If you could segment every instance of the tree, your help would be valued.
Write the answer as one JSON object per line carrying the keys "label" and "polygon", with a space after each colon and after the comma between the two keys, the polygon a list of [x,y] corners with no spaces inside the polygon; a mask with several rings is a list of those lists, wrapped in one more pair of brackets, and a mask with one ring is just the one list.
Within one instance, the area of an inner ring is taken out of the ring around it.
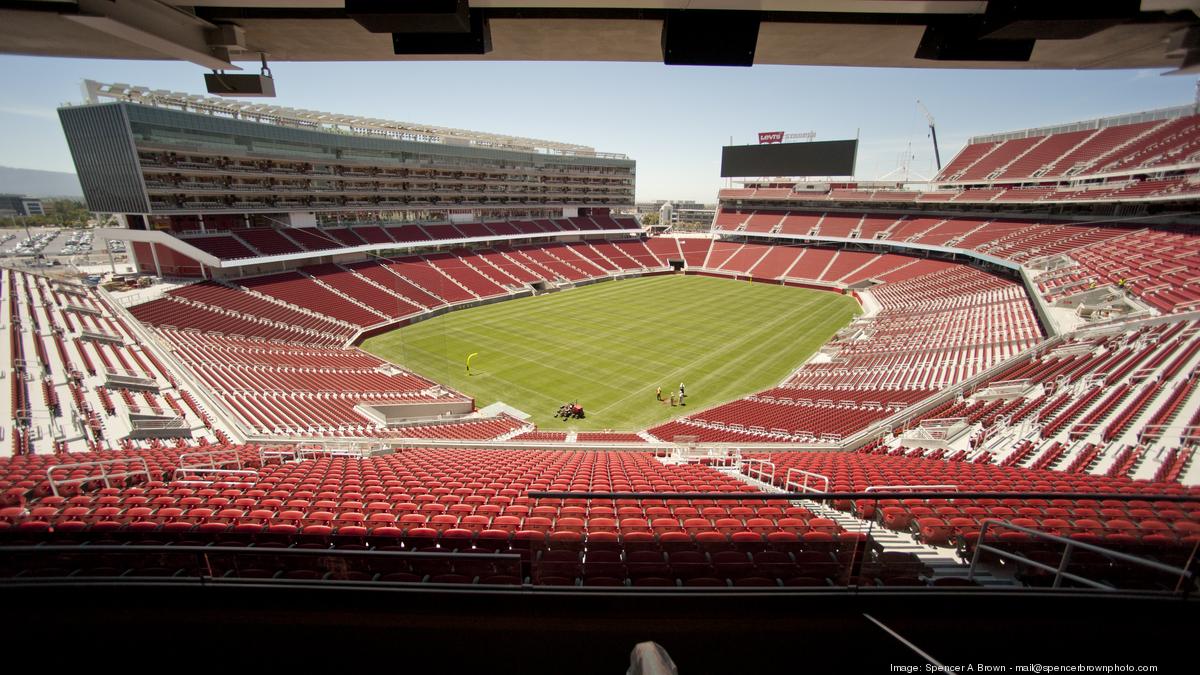
{"label": "tree", "polygon": [[43,207],[49,222],[66,226],[82,226],[86,224],[90,214],[85,203],[79,200],[65,199],[51,199],[43,202]]}
{"label": "tree", "polygon": [[650,212],[642,215],[642,221],[643,225],[650,226],[654,226],[659,224],[660,220],[659,213],[655,212]]}
{"label": "tree", "polygon": [[28,216],[4,219],[3,226],[32,227],[62,226],[71,227],[81,227],[87,224],[90,214],[85,203],[79,200],[67,199],[47,199],[42,201],[42,205],[45,215],[37,216]]}

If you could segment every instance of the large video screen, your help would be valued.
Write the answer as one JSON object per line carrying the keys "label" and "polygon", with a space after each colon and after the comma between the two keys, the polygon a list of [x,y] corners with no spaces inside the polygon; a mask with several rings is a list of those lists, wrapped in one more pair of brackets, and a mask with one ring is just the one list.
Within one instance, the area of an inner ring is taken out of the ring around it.
{"label": "large video screen", "polygon": [[814,176],[853,176],[857,145],[857,140],[830,141],[728,146],[723,147],[720,177]]}

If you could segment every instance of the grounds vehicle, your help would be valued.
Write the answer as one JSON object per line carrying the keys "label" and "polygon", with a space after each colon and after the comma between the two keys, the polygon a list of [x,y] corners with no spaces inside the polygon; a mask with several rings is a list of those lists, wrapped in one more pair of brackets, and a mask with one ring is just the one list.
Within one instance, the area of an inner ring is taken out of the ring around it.
{"label": "grounds vehicle", "polygon": [[576,402],[572,402],[560,406],[555,417],[560,417],[565,420],[570,419],[581,419],[585,418],[584,408]]}

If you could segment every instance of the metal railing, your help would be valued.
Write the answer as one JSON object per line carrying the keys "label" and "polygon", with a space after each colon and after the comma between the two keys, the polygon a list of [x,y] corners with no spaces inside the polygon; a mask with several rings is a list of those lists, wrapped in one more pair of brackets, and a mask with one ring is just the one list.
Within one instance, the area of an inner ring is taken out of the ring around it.
{"label": "metal railing", "polygon": [[[441,558],[454,561],[493,560],[499,562],[521,560],[521,580],[508,579],[503,585],[513,588],[557,593],[568,592],[602,593],[665,592],[660,588],[598,588],[537,586],[543,577],[559,576],[552,568],[541,568],[542,557],[538,552],[558,548],[548,533],[537,539],[512,538],[498,541],[508,547],[505,553],[474,553],[474,539],[445,539],[396,533],[392,535],[370,533],[360,529],[361,535],[336,533],[326,529],[324,534],[291,531],[277,536],[311,538],[324,544],[318,548],[284,548],[288,543],[253,540],[258,545],[251,547],[230,545],[222,542],[245,542],[249,536],[270,538],[277,535],[270,531],[247,534],[231,530],[214,534],[215,542],[213,546],[192,546],[181,540],[176,544],[108,546],[101,542],[84,546],[60,546],[50,539],[37,546],[0,546],[0,557],[12,555],[21,566],[4,565],[0,568],[37,570],[42,566],[30,563],[31,556],[48,555],[46,567],[64,568],[62,558],[80,556],[87,564],[69,564],[62,574],[24,574],[0,580],[0,584],[91,583],[101,578],[90,573],[94,567],[118,567],[104,558],[133,553],[132,563],[120,565],[125,571],[110,572],[114,583],[137,583],[157,574],[165,564],[157,564],[144,555],[168,557],[179,553],[189,569],[181,576],[154,577],[175,579],[181,583],[188,583],[197,576],[212,577],[219,583],[325,583],[344,584],[360,581],[387,586],[377,574],[381,568],[356,566],[361,561],[388,561],[390,556]],[[1131,501],[1142,500],[1179,503],[1200,501],[1196,495],[1167,494],[1016,492],[921,491],[921,486],[901,486],[907,490],[887,492],[877,485],[878,492],[592,492],[563,492],[534,491],[527,494],[533,500],[581,499],[586,500],[658,500],[669,499],[726,501],[869,500],[948,497],[968,499],[1004,498]],[[854,553],[826,570],[827,583],[816,589],[795,589],[777,586],[770,589],[738,588],[736,584],[722,588],[720,592],[739,593],[783,593],[838,590],[871,591],[877,586],[869,579],[864,585],[858,578],[860,567],[869,562],[877,568],[881,560],[870,561],[860,538],[849,543],[854,549],[838,548],[841,553]],[[1145,566],[1177,576],[1178,582],[1170,597],[1185,596],[1192,590],[1194,575],[1185,572],[1195,559],[1194,547],[1184,568],[1174,567],[1110,549],[1039,532],[1001,521],[984,521],[993,523],[991,527],[1006,527],[1057,542],[1092,551],[1117,561]],[[377,546],[384,540],[408,546],[448,546],[444,551],[403,552],[336,548],[338,540],[350,542],[358,540]],[[1091,589],[1109,591],[1113,588],[1066,571],[1069,559],[1057,567],[1032,560],[1029,566],[1048,571],[1064,571],[1063,578],[1081,583]],[[971,540],[984,550],[1025,562],[1027,558],[985,544],[986,526]],[[561,547],[577,550],[582,556],[571,561],[570,566],[587,565],[587,538],[578,537],[573,544],[566,542]],[[279,556],[310,556],[313,564],[299,567],[274,561]],[[975,571],[980,560],[977,548],[968,579],[981,576],[986,587],[988,575]],[[319,571],[301,578],[284,574],[301,568]],[[672,592],[708,593],[713,590],[684,587]],[[243,572],[263,572],[265,567],[274,573],[264,577]],[[993,586],[1011,592],[1019,589],[1013,585]],[[459,590],[470,591],[467,582],[459,580]],[[431,573],[422,582],[437,584]],[[988,592],[988,588],[976,586],[972,592]],[[138,534],[139,542],[155,536]],[[1168,590],[1164,585],[1163,590],[1150,592],[1159,596]],[[414,583],[420,580],[409,575],[408,582]],[[197,556],[194,563],[188,561],[188,555]],[[160,568],[151,575],[146,568]],[[898,584],[910,591],[912,584]],[[492,588],[481,581],[482,590]],[[377,575],[360,574],[365,569]],[[354,576],[347,576],[346,571],[356,571]]]}
{"label": "metal railing", "polygon": [[772,462],[768,460],[756,458],[744,458],[739,463],[739,469],[741,473],[760,481],[773,485],[776,472],[776,465]]}
{"label": "metal railing", "polygon": [[[179,469],[196,469],[200,468],[219,469],[235,463],[237,469],[244,469],[239,452],[227,450],[202,450],[179,455]],[[187,463],[191,458],[199,458],[207,461],[194,464]],[[221,457],[224,455],[233,455],[228,457]]]}
{"label": "metal railing", "polygon": [[635,492],[549,491],[529,491],[527,496],[533,499],[668,499],[763,500],[790,501],[810,499],[823,500],[892,499],[926,499],[943,498],[966,499],[1040,499],[1111,501],[1157,501],[1178,503],[1191,502],[1200,502],[1200,496],[1187,494],[1151,493],[1127,493],[1020,491],[966,491],[948,492],[944,490],[921,490],[866,493],[861,491],[747,492]]}
{"label": "metal railing", "polygon": [[[47,481],[54,496],[60,496],[59,489],[60,485],[82,484],[98,480],[103,481],[105,487],[113,487],[111,479],[122,479],[135,476],[144,476],[146,481],[150,481],[152,478],[145,458],[139,456],[119,459],[99,460],[87,462],[53,465],[46,468]],[[83,477],[59,479],[54,477],[55,471],[77,469],[80,468],[100,468],[100,475],[91,475]],[[134,471],[123,471],[111,473],[106,468],[112,464],[141,463],[142,469]]]}
{"label": "metal railing", "polygon": [[[1095,545],[1014,524],[1006,520],[983,520],[968,572],[967,579],[974,580],[981,553],[985,551],[1003,558],[1049,572],[1054,573],[1053,588],[1060,588],[1064,579],[1071,580],[1099,590],[1118,590],[1111,586],[1068,571],[1074,549],[1080,549],[1095,552],[1108,558],[1178,576],[1175,592],[1186,592],[1185,582],[1193,577],[1193,573],[1187,569],[1132,555]],[[989,528],[1005,528],[1024,533],[1037,539],[1042,539],[1064,545],[1064,551],[1057,566],[1049,565],[998,547],[983,543]],[[1195,548],[1191,560],[1195,560]]]}
{"label": "metal railing", "polygon": [[[74,561],[82,564],[79,573],[57,577],[52,575],[4,579],[21,583],[56,583],[64,579],[92,583],[108,580],[120,582],[136,579],[181,582],[220,583],[336,580],[356,566],[402,572],[414,565],[443,563],[452,564],[495,564],[495,574],[505,574],[520,578],[521,555],[516,553],[487,553],[408,551],[391,551],[294,547],[269,547],[172,545],[116,544],[0,546],[0,559],[11,558],[27,564],[37,562],[39,567],[53,568]],[[122,559],[128,564],[128,572],[116,575],[110,573],[90,574],[91,569],[112,567]],[[162,564],[166,558],[177,572],[165,577],[151,571]],[[310,571],[321,576],[316,579],[294,578],[285,575],[292,571]],[[270,576],[259,576],[263,571],[276,573]]]}
{"label": "metal railing", "polygon": [[382,451],[386,447],[383,443],[372,441],[334,443],[303,443],[295,446],[293,450],[295,458],[299,461],[331,457],[367,458]]}
{"label": "metal railing", "polygon": [[870,493],[885,491],[890,492],[925,491],[947,491],[958,492],[958,486],[954,485],[881,485],[877,486],[869,486],[863,492]]}
{"label": "metal railing", "polygon": [[[789,488],[797,487],[801,493],[826,493],[829,491],[830,479],[826,476],[819,474],[796,468],[789,468],[786,473],[784,487]],[[809,479],[823,483],[823,487],[819,490],[814,487],[809,487]],[[792,479],[794,473],[803,476],[802,481],[798,482]]]}
{"label": "metal railing", "polygon": [[265,466],[272,460],[277,460],[281,463],[285,463],[291,461],[297,461],[296,453],[294,449],[289,447],[285,448],[273,448],[259,447],[259,461],[261,465]]}
{"label": "metal railing", "polygon": [[[247,478],[254,478],[258,476],[258,472],[250,469],[226,469],[199,467],[179,467],[173,473],[173,482],[199,484],[210,484],[217,481],[223,476],[236,477],[243,476]],[[212,479],[204,479],[203,476],[212,476]],[[233,481],[237,483],[246,481]],[[189,479],[188,476],[196,477]]]}

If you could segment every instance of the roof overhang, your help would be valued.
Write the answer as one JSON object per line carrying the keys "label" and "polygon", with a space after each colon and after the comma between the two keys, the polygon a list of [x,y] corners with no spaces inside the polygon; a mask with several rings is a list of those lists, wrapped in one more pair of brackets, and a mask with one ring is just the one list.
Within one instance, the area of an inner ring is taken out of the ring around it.
{"label": "roof overhang", "polygon": [[[445,30],[448,24],[404,12],[405,3],[373,3],[394,16],[367,20],[347,12],[345,0],[137,0],[93,0],[16,0],[0,2],[0,52],[40,55],[127,59],[182,59],[210,68],[268,57],[273,61],[527,60],[629,61],[664,62],[665,25],[677,17],[724,12],[752,15],[755,33],[750,35],[754,64],[1041,69],[1178,68],[1192,56],[1198,3],[1187,0],[1098,0],[1086,3],[1050,3],[1033,0],[759,0],[752,2],[709,0],[574,0],[470,0],[469,13],[487,18],[491,50],[484,53],[396,53],[402,42],[391,33],[368,30],[412,26],[412,31]],[[672,45],[697,48],[704,63],[704,21],[676,21],[684,33],[671,35]],[[446,32],[447,52],[458,49]],[[722,58],[714,45],[713,60]]]}

